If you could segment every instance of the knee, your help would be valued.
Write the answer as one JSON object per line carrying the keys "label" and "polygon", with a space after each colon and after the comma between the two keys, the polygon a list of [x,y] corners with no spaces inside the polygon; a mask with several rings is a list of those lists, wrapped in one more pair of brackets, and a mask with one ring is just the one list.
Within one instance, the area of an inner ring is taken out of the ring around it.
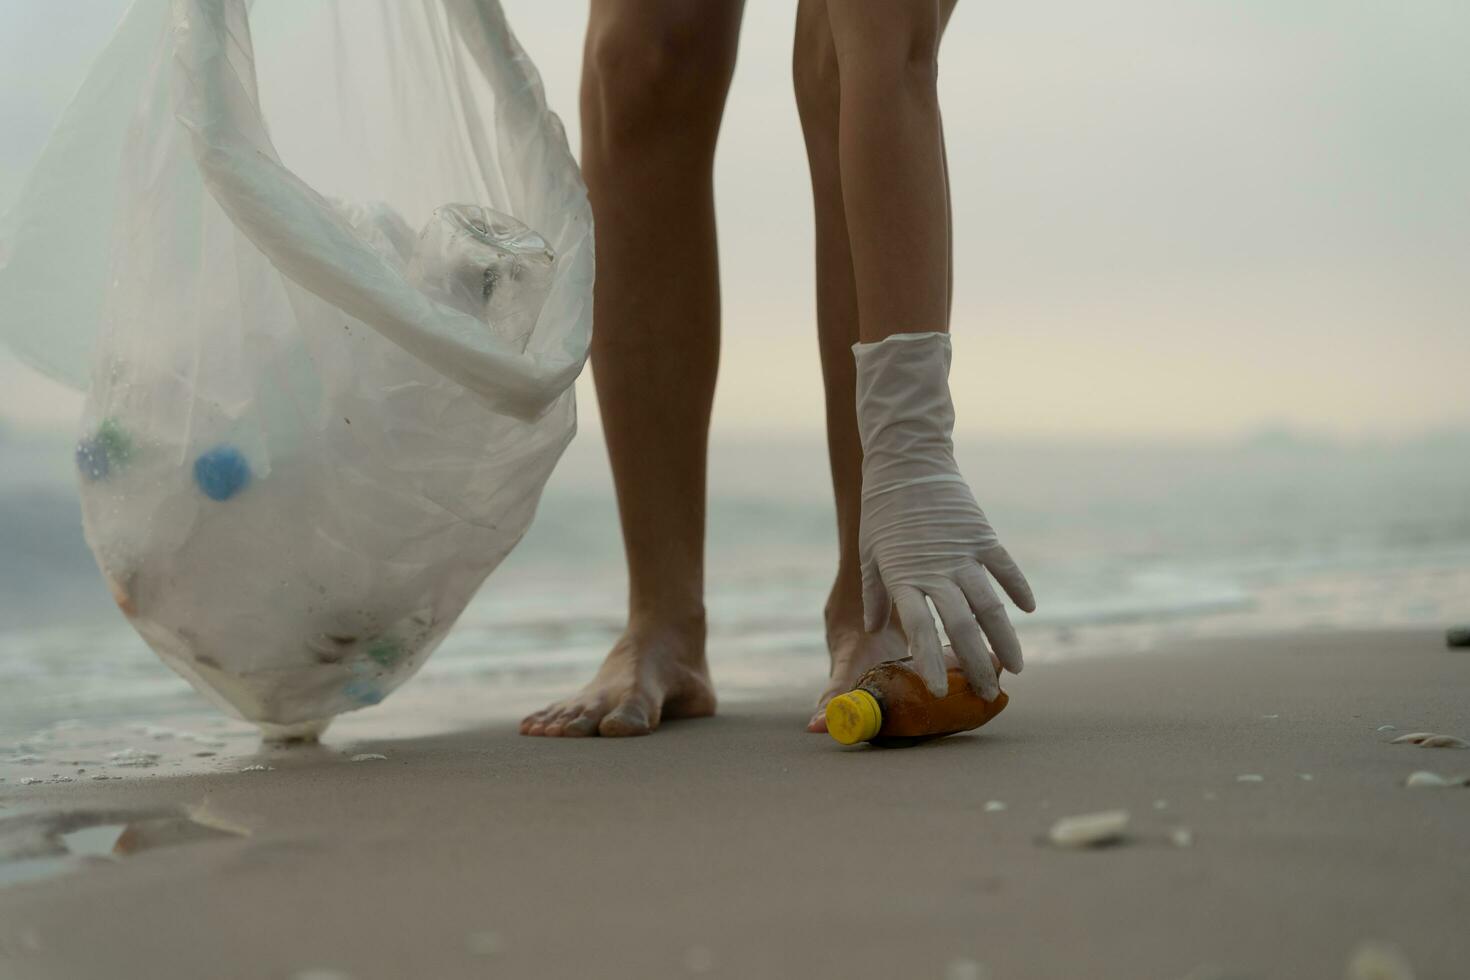
{"label": "knee", "polygon": [[734,47],[717,31],[708,29],[691,3],[688,15],[657,26],[639,18],[633,11],[611,17],[589,31],[584,62],[583,101],[585,121],[598,133],[598,146],[607,152],[671,142],[686,142],[712,150],[734,62]]}
{"label": "knee", "polygon": [[866,24],[864,29],[842,30],[834,22],[833,43],[843,85],[851,84],[933,92],[937,85],[939,44],[943,26],[936,13],[933,17],[926,16],[876,28]]}
{"label": "knee", "polygon": [[809,28],[799,22],[793,54],[792,71],[793,85],[798,112],[803,124],[808,130],[825,125],[835,127],[840,106],[840,84],[837,58],[830,31],[824,21]]}

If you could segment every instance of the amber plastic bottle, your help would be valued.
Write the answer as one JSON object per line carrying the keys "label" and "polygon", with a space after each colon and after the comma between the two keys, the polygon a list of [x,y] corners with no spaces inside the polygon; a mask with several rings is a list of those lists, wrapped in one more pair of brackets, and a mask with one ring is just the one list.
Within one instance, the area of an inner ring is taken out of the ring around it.
{"label": "amber plastic bottle", "polygon": [[829,734],[840,743],[850,745],[865,741],[879,747],[902,747],[977,728],[985,724],[1002,711],[1009,700],[1003,690],[994,701],[986,702],[973,690],[958,665],[949,666],[947,694],[937,698],[929,692],[922,679],[905,661],[889,661],[875,666],[860,677],[854,690],[833,698],[825,709]]}

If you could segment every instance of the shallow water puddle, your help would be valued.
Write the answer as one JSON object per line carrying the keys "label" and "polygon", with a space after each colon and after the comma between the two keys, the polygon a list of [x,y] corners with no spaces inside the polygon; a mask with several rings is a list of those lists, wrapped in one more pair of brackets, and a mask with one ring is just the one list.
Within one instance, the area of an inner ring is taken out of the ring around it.
{"label": "shallow water puddle", "polygon": [[0,821],[0,887],[51,878],[100,863],[109,864],[138,853],[156,848],[246,836],[248,832],[183,806],[147,810],[45,811],[13,816]]}

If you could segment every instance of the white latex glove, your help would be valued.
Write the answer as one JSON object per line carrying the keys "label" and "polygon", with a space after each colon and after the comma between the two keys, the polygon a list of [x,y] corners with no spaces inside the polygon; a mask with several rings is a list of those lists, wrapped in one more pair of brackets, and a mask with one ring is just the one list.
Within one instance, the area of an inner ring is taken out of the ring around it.
{"label": "white latex glove", "polygon": [[1021,647],[1001,601],[986,575],[987,569],[1021,609],[1031,612],[1036,607],[1029,583],[1000,542],[956,465],[952,440],[954,410],[948,387],[951,345],[948,333],[896,334],[878,343],[854,345],[857,369],[857,417],[864,457],[859,551],[862,569],[866,629],[871,633],[886,626],[892,606],[897,608],[914,666],[932,693],[942,696],[947,684],[939,637],[925,597],[933,602],[970,685],[989,701],[999,693],[998,678],[981,630],[1004,668],[1016,674],[1022,669]]}

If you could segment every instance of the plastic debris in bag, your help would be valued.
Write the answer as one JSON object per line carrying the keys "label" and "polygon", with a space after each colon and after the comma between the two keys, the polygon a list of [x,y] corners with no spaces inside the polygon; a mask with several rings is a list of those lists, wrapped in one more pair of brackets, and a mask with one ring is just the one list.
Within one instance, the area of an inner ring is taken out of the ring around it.
{"label": "plastic debris in bag", "polygon": [[575,429],[574,383],[591,337],[591,213],[559,121],[546,107],[538,78],[493,0],[305,2],[301,0],[137,0],[63,118],[16,207],[0,224],[0,337],[38,369],[88,392],[76,457],[87,538],[117,604],[162,659],[223,706],[278,736],[314,735],[337,713],[377,703],[421,666],[489,574],[526,532],[545,482]]}

